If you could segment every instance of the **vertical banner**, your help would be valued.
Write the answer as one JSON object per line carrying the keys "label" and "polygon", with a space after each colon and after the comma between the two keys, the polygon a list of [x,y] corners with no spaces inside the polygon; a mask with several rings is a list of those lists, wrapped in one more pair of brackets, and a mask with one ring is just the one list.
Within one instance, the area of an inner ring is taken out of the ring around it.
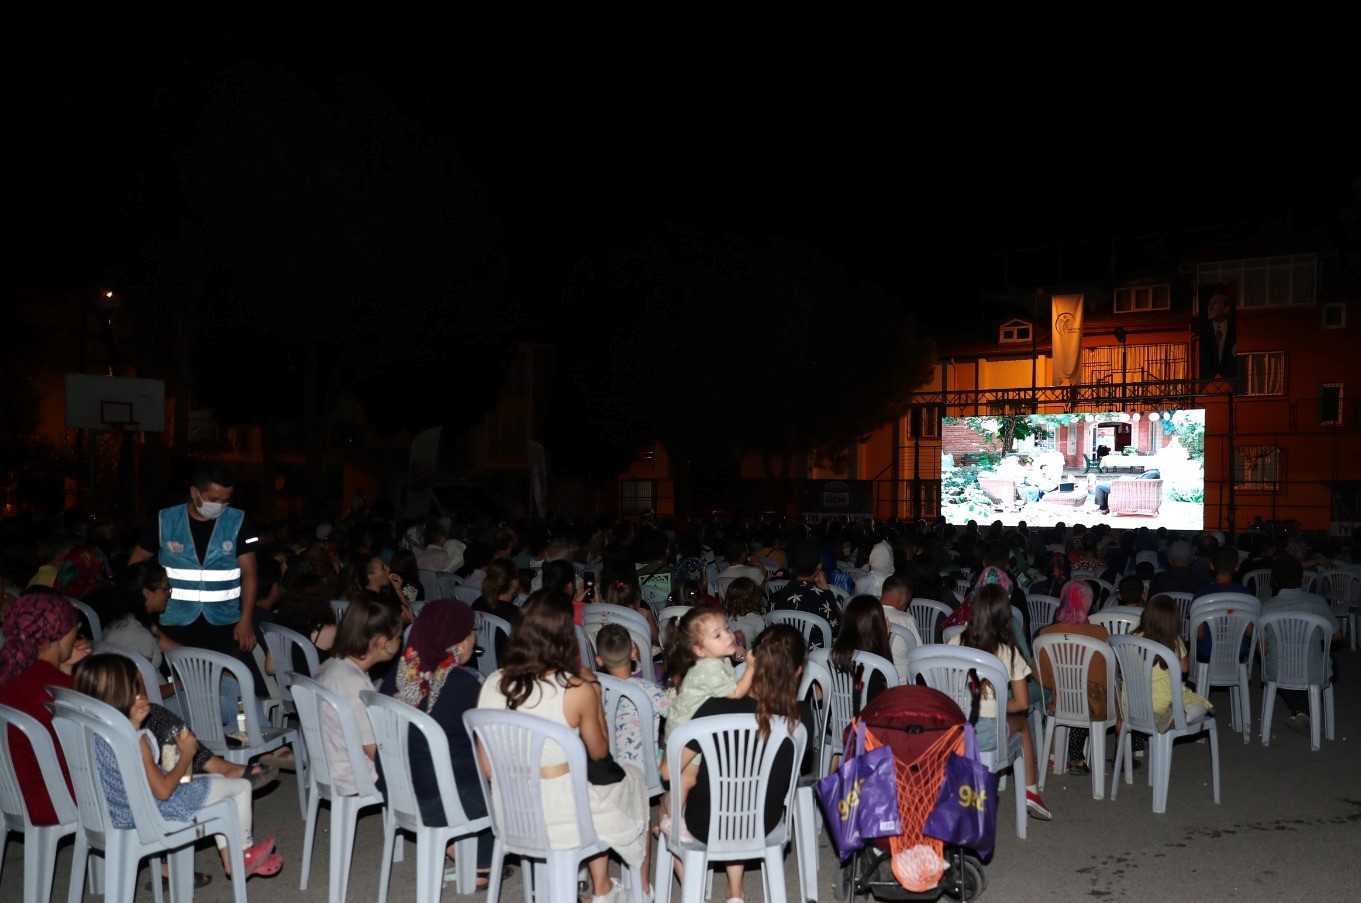
{"label": "vertical banner", "polygon": [[1197,316],[1195,327],[1198,337],[1198,349],[1201,380],[1208,380],[1220,377],[1232,379],[1237,376],[1235,347],[1236,343],[1235,301],[1236,287],[1233,283],[1200,284],[1197,288]]}
{"label": "vertical banner", "polygon": [[1073,384],[1080,365],[1084,299],[1084,294],[1052,295],[1052,320],[1053,376],[1055,385]]}
{"label": "vertical banner", "polygon": [[544,447],[540,442],[530,441],[527,445],[527,455],[530,466],[532,500],[539,517],[547,518],[546,497],[546,455]]}

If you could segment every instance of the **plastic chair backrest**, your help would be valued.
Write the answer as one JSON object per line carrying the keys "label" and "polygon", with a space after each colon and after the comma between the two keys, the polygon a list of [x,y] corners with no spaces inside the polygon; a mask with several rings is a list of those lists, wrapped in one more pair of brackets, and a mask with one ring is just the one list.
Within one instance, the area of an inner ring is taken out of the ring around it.
{"label": "plastic chair backrest", "polygon": [[1272,597],[1273,590],[1272,583],[1272,573],[1270,568],[1258,568],[1245,574],[1242,581],[1242,585],[1257,596],[1258,600],[1263,603],[1269,602]]}
{"label": "plastic chair backrest", "polygon": [[662,586],[648,585],[642,585],[641,592],[645,603],[653,613],[655,618],[660,611],[668,605],[670,594],[670,589]]}
{"label": "plastic chair backrest", "polygon": [[758,561],[765,570],[768,575],[776,574],[783,569],[781,565],[773,559],[766,557],[758,557]]}
{"label": "plastic chair backrest", "polygon": [[1008,733],[1006,717],[1006,702],[1011,688],[1009,674],[1000,657],[984,651],[956,645],[931,644],[921,646],[910,655],[908,661],[908,683],[922,683],[949,696],[968,717],[972,710],[973,698],[969,685],[969,674],[972,670],[980,681],[985,681],[992,685],[996,701],[996,754],[990,758],[990,764],[1008,763]]}
{"label": "plastic chair backrest", "polygon": [[942,633],[942,639],[947,645],[955,637],[960,636],[965,630],[967,625],[954,625],[943,628]]}
{"label": "plastic chair backrest", "polygon": [[479,673],[484,677],[488,676],[498,669],[499,665],[496,653],[496,633],[503,633],[509,641],[512,626],[505,619],[480,611],[474,611],[474,631],[476,635],[476,644],[480,651],[477,660]]}
{"label": "plastic chair backrest", "polygon": [[724,577],[716,579],[713,583],[713,589],[715,594],[721,601],[725,601],[727,592],[732,582],[738,578],[734,577]]}
{"label": "plastic chair backrest", "polygon": [[336,623],[339,624],[343,618],[349,604],[347,600],[330,600],[329,605],[334,615]]}
{"label": "plastic chair backrest", "polygon": [[[1124,690],[1119,696],[1121,711],[1130,729],[1145,734],[1158,733],[1152,699],[1152,675],[1156,657],[1166,664],[1170,685],[1175,688],[1181,686],[1183,674],[1179,659],[1172,650],[1163,645],[1139,636],[1111,636],[1109,644],[1116,657],[1120,684]],[[1172,728],[1178,732],[1184,732],[1187,725],[1183,701],[1181,692],[1172,692]]]}
{"label": "plastic chair backrest", "polygon": [[[827,620],[818,615],[801,611],[775,610],[766,613],[764,617],[767,626],[778,624],[790,624],[800,631],[809,649],[825,646],[830,647],[833,637],[830,625]],[[812,637],[815,631],[820,635],[820,642],[815,642]]]}
{"label": "plastic chair backrest", "polygon": [[1061,602],[1057,597],[1041,594],[1026,594],[1030,626],[1030,633],[1032,637],[1041,629],[1053,623],[1054,617]]}
{"label": "plastic chair backrest", "polygon": [[580,847],[592,847],[598,842],[590,810],[586,772],[586,750],[578,734],[569,728],[535,715],[507,710],[475,709],[464,713],[464,723],[491,771],[490,777],[479,768],[479,780],[489,809],[494,835],[507,851],[542,859],[552,850],[542,790],[541,763],[545,746],[551,743],[561,749],[567,761]]}
{"label": "plastic chair backrest", "polygon": [[[14,767],[11,727],[26,739],[38,764],[58,762],[52,735],[46,726],[28,714],[8,706],[0,705],[0,811],[5,829],[23,833],[32,823]],[[40,767],[43,781],[59,825],[68,825],[78,820],[77,808],[58,767]]]}
{"label": "plastic chair backrest", "polygon": [[589,671],[594,671],[596,667],[594,647],[590,639],[580,625],[574,625],[574,634],[577,641],[581,667]]}
{"label": "plastic chair backrest", "polygon": [[418,569],[418,575],[426,600],[432,600],[442,598],[439,577],[440,572],[428,569]]}
{"label": "plastic chair backrest", "polygon": [[483,596],[480,587],[470,587],[461,584],[453,588],[453,597],[461,601],[470,606]]}
{"label": "plastic chair backrest", "polygon": [[1178,607],[1181,623],[1181,635],[1183,640],[1189,640],[1190,618],[1190,612],[1194,594],[1187,592],[1167,592],[1162,594],[1172,599]]}
{"label": "plastic chair backrest", "polygon": [[154,801],[139,747],[142,741],[127,717],[109,705],[70,689],[48,688],[53,697],[53,726],[65,756],[79,815],[80,830],[103,846],[104,840],[117,829],[112,822],[109,802],[96,757],[96,739],[102,739],[113,752],[135,830],[142,844],[151,844],[167,833],[167,827]]}
{"label": "plastic chair backrest", "polygon": [[850,600],[851,596],[849,592],[842,588],[833,584],[829,584],[828,589],[836,596],[838,600],[843,606]]}
{"label": "plastic chair backrest", "polygon": [[[710,796],[710,821],[705,851],[711,861],[760,858],[767,847],[784,844],[787,838],[799,768],[807,742],[807,734],[801,722],[791,726],[784,718],[770,718],[768,736],[761,738],[755,714],[729,714],[694,719],[674,729],[666,746],[672,790],[671,813],[684,812],[681,803],[682,750],[693,741],[699,746],[703,768],[707,774]],[[770,788],[776,757],[786,741],[793,742],[794,752],[780,822],[768,835],[765,829],[766,797]],[[682,818],[672,818],[671,847],[680,850],[686,845],[681,836]]]}
{"label": "plastic chair backrest", "polygon": [[1321,594],[1320,589],[1320,585],[1321,575],[1319,571],[1310,569],[1304,571],[1302,581],[1301,588],[1308,592]]}
{"label": "plastic chair backrest", "polygon": [[907,628],[899,624],[889,624],[890,644],[891,649],[895,641],[900,641],[906,645],[906,651],[909,653],[920,644],[916,636]]}
{"label": "plastic chair backrest", "polygon": [[92,641],[91,646],[92,654],[114,654],[128,659],[135,665],[144,683],[147,701],[156,705],[164,705],[160,688],[164,682],[150,661],[135,651],[115,643],[103,641]]}
{"label": "plastic chair backrest", "polygon": [[[1314,613],[1281,611],[1264,614],[1258,619],[1255,642],[1271,647],[1275,674],[1269,673],[1263,657],[1262,678],[1287,689],[1306,689],[1310,684],[1309,663],[1316,658],[1321,664],[1321,670],[1326,671],[1322,665],[1329,661],[1332,637],[1335,627],[1328,619]],[[1321,640],[1315,637],[1316,630],[1321,636]]]}
{"label": "plastic chair backrest", "polygon": [[646,617],[640,612],[624,606],[599,602],[586,604],[582,610],[582,618],[583,626],[588,623],[621,623],[632,631],[649,635],[651,629]]}
{"label": "plastic chair backrest", "polygon": [[1246,631],[1255,624],[1260,614],[1261,606],[1255,595],[1240,593],[1209,593],[1195,600],[1190,608],[1189,629],[1186,635],[1188,642],[1193,642],[1202,624],[1206,625],[1212,643],[1208,677],[1213,685],[1225,681],[1236,684],[1241,667],[1240,648]]}
{"label": "plastic chair backrest", "polygon": [[[224,654],[191,647],[180,647],[166,650],[164,654],[174,679],[181,714],[201,743],[217,755],[226,756],[228,749],[226,738],[227,730],[221,720],[221,685],[224,674],[229,674],[236,680],[239,690],[237,702],[254,699],[255,691],[253,678],[249,669],[240,661]],[[257,714],[257,706],[250,704],[237,706],[245,714],[249,747],[264,745],[264,738]]]}
{"label": "plastic chair backrest", "polygon": [[[262,624],[261,628],[267,649],[274,663],[275,677],[280,699],[286,711],[296,712],[291,690],[294,676],[315,677],[320,667],[318,650],[308,638],[297,632],[277,624]],[[306,663],[306,673],[295,671],[295,650],[300,650]]]}
{"label": "plastic chair backrest", "polygon": [[1089,623],[1103,627],[1111,636],[1128,634],[1136,628],[1142,619],[1142,609],[1128,606],[1116,606],[1101,611],[1089,617]]}
{"label": "plastic chair backrest", "polygon": [[436,572],[437,586],[437,594],[431,597],[432,599],[455,598],[455,589],[461,583],[461,578],[454,572]]}
{"label": "plastic chair backrest", "polygon": [[350,763],[357,796],[373,796],[377,792],[360,739],[355,713],[348,702],[338,694],[315,679],[298,675],[294,678],[292,690],[314,784],[328,799],[344,796],[335,789],[333,764],[324,739],[323,718],[329,716],[337,717],[345,742],[345,755]]}
{"label": "plastic chair backrest", "polygon": [[916,598],[909,602],[909,610],[917,624],[922,643],[926,644],[935,642],[938,635],[938,625],[953,612],[951,607],[939,601],[923,598]]}
{"label": "plastic chair backrest", "polygon": [[[831,709],[830,705],[833,689],[831,671],[825,664],[811,658],[806,660],[798,691],[798,699],[808,702],[812,711],[815,734],[810,740],[819,751],[826,741]],[[821,690],[821,697],[811,691],[816,686]]]}
{"label": "plastic chair backrest", "polygon": [[1361,575],[1342,569],[1328,569],[1320,571],[1318,578],[1318,594],[1323,596],[1330,604],[1335,616],[1342,617],[1347,615],[1351,609],[1361,606]]}
{"label": "plastic chair backrest", "polygon": [[1054,695],[1054,717],[1062,724],[1086,727],[1092,720],[1088,687],[1092,664],[1099,656],[1106,666],[1106,718],[1112,722],[1116,715],[1113,674],[1115,666],[1114,655],[1108,643],[1085,635],[1064,633],[1049,633],[1038,637],[1034,641],[1037,668],[1053,675]]}
{"label": "plastic chair backrest", "polygon": [[790,580],[786,578],[768,579],[764,585],[764,594],[768,600],[788,585]]}
{"label": "plastic chair backrest", "polygon": [[100,641],[103,637],[102,625],[99,617],[92,607],[77,599],[70,597],[65,597],[76,609],[87,625],[91,641]]}
{"label": "plastic chair backrest", "polygon": [[1087,582],[1095,584],[1094,593],[1093,610],[1097,611],[1115,604],[1117,597],[1117,589],[1114,584],[1098,577],[1093,577]]}
{"label": "plastic chair backrest", "polygon": [[[639,657],[637,673],[655,682],[660,682],[660,677],[652,652],[652,646],[649,629],[644,621],[641,628],[632,618],[627,621],[609,612],[592,612],[589,604],[583,612],[582,630],[594,649],[596,636],[603,627],[610,623],[618,624],[627,630],[638,652]],[[591,670],[595,670],[594,655],[589,666]],[[636,617],[641,617],[627,609],[620,609]],[[620,606],[609,606],[614,609]]]}
{"label": "plastic chair backrest", "polygon": [[418,735],[424,740],[436,778],[445,826],[456,827],[485,819],[473,820],[468,817],[461,803],[453,774],[447,735],[442,727],[428,714],[400,700],[372,691],[361,691],[360,697],[366,707],[373,730],[384,777],[387,807],[400,825],[410,830],[426,824],[412,778],[410,748],[412,737]]}
{"label": "plastic chair backrest", "polygon": [[619,713],[621,704],[626,701],[632,705],[639,721],[642,753],[641,757],[644,782],[649,796],[656,796],[664,791],[657,759],[653,752],[659,745],[655,710],[647,691],[637,683],[602,673],[596,676],[601,686],[606,728],[611,755],[617,755]]}
{"label": "plastic chair backrest", "polygon": [[676,605],[663,608],[657,617],[657,621],[660,638],[665,640],[667,628],[672,626],[688,613],[693,606]]}

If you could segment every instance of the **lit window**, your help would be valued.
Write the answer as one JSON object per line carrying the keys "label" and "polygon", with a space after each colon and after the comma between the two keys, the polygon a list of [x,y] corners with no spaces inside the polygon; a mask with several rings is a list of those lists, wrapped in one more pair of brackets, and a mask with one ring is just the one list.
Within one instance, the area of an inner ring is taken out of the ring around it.
{"label": "lit window", "polygon": [[1286,390],[1286,353],[1281,351],[1267,351],[1265,352],[1250,352],[1237,355],[1240,363],[1239,372],[1244,375],[1243,394],[1252,396],[1271,395],[1284,395]]}
{"label": "lit window", "polygon": [[999,332],[999,343],[1018,343],[1023,342],[1028,343],[1032,341],[1032,328],[1031,324],[1022,320],[1012,320],[1002,325]]}
{"label": "lit window", "polygon": [[918,405],[912,407],[911,416],[911,431],[917,438],[940,438],[941,409],[934,405]]}
{"label": "lit window", "polygon": [[1170,286],[1165,284],[1157,285],[1140,286],[1117,289],[1115,294],[1114,309],[1115,313],[1130,313],[1157,310],[1170,310]]}
{"label": "lit window", "polygon": [[1278,490],[1281,467],[1281,451],[1278,446],[1238,446],[1234,460],[1234,471],[1235,489],[1239,491],[1249,491],[1270,492]]}
{"label": "lit window", "polygon": [[656,482],[652,480],[621,480],[619,484],[620,498],[620,515],[639,515],[650,509],[655,509],[656,493]]}
{"label": "lit window", "polygon": [[1322,306],[1322,326],[1326,329],[1333,329],[1346,328],[1346,305],[1341,303],[1329,303]]}
{"label": "lit window", "polygon": [[1318,410],[1318,425],[1341,426],[1344,420],[1343,393],[1344,386],[1340,383],[1328,383],[1319,385]]}

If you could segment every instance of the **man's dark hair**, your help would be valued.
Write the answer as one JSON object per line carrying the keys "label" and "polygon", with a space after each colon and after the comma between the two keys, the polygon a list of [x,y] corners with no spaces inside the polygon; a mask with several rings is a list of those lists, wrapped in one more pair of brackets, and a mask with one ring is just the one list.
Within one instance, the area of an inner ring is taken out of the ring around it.
{"label": "man's dark hair", "polygon": [[1214,571],[1217,576],[1225,576],[1232,575],[1236,572],[1239,562],[1237,550],[1231,546],[1225,546],[1214,550],[1212,559]]}
{"label": "man's dark hair", "polygon": [[909,591],[910,588],[906,580],[896,575],[891,575],[883,581],[881,592],[881,596],[886,595],[892,592],[903,591]]}
{"label": "man's dark hair", "polygon": [[1283,556],[1275,560],[1272,567],[1272,577],[1273,583],[1277,589],[1292,589],[1301,587],[1303,577],[1303,568],[1301,562],[1292,556]]}
{"label": "man's dark hair", "polygon": [[811,577],[821,562],[819,547],[813,542],[801,542],[789,549],[788,554],[789,569],[794,577],[799,578]]}
{"label": "man's dark hair", "polygon": [[201,492],[205,491],[213,484],[217,484],[225,488],[232,488],[234,483],[229,473],[224,469],[216,465],[203,464],[198,466],[194,469],[191,484]]}

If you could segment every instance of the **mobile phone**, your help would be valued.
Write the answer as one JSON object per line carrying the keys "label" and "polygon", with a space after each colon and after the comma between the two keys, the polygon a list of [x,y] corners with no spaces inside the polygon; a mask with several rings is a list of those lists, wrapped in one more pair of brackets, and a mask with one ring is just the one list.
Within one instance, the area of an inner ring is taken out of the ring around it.
{"label": "mobile phone", "polygon": [[584,595],[588,600],[594,597],[595,576],[595,572],[586,570],[583,574],[583,582],[585,589]]}

